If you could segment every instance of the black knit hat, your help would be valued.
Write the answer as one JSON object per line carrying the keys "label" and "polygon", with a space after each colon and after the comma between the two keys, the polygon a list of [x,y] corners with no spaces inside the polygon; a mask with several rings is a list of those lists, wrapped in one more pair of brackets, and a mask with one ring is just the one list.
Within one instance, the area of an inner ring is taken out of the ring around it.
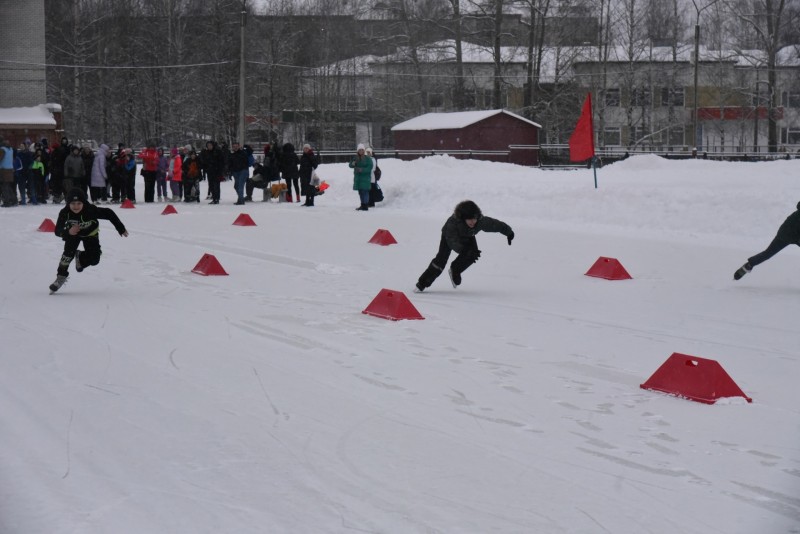
{"label": "black knit hat", "polygon": [[77,188],[72,188],[66,196],[66,203],[68,204],[74,201],[79,201],[85,204],[87,200],[85,193],[81,189]]}
{"label": "black knit hat", "polygon": [[478,219],[483,215],[477,204],[470,200],[466,200],[459,203],[455,208],[454,213],[458,219],[462,220],[473,219]]}

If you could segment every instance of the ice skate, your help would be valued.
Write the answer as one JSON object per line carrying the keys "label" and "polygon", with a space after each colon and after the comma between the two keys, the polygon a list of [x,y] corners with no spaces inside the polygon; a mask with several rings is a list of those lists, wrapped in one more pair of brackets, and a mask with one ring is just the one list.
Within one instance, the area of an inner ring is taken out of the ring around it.
{"label": "ice skate", "polygon": [[59,290],[67,281],[67,275],[57,275],[56,279],[49,287],[51,295],[52,294]]}
{"label": "ice skate", "polygon": [[448,269],[448,274],[450,278],[453,288],[457,288],[460,285],[461,281],[461,277],[460,273],[453,271],[452,267]]}
{"label": "ice skate", "polygon": [[734,274],[734,280],[739,280],[746,274],[752,271],[752,265],[748,262],[747,262],[738,269]]}

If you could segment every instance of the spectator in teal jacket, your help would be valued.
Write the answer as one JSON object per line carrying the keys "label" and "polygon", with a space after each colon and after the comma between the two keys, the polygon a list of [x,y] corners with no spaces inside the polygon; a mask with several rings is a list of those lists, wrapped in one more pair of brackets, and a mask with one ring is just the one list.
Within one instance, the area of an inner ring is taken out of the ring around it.
{"label": "spectator in teal jacket", "polygon": [[360,199],[360,207],[355,210],[360,211],[368,211],[369,197],[371,186],[371,180],[373,164],[373,159],[365,154],[365,144],[359,144],[357,148],[357,155],[349,162],[349,167],[354,169],[354,182],[353,189],[358,191]]}

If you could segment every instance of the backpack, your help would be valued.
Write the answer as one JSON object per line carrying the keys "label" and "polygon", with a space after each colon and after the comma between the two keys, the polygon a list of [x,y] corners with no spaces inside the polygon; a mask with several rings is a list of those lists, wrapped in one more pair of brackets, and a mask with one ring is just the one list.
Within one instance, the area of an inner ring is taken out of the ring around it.
{"label": "backpack", "polygon": [[381,179],[382,172],[378,165],[377,160],[375,160],[375,165],[374,174],[376,181]]}
{"label": "backpack", "polygon": [[199,175],[199,168],[197,163],[196,160],[192,160],[189,164],[187,168],[187,176],[190,178],[197,178]]}

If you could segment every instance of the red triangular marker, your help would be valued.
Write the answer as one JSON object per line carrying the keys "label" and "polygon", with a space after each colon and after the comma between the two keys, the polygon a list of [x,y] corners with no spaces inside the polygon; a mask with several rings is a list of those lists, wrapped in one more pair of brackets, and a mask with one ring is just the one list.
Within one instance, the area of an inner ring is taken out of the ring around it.
{"label": "red triangular marker", "polygon": [[633,279],[621,264],[618,260],[614,258],[600,257],[585,274],[587,276],[597,277],[612,280],[616,280]]}
{"label": "red triangular marker", "polygon": [[383,229],[379,229],[373,236],[369,241],[369,243],[385,246],[392,244],[397,244],[397,242],[391,233],[387,230]]}
{"label": "red triangular marker", "polygon": [[54,232],[55,228],[55,224],[50,218],[45,218],[36,231],[43,232]]}
{"label": "red triangular marker", "polygon": [[120,208],[127,209],[134,209],[135,207],[134,203],[129,199],[126,199],[121,203]]}
{"label": "red triangular marker", "polygon": [[386,319],[394,320],[409,319],[425,319],[413,305],[403,292],[383,288],[362,313]]}
{"label": "red triangular marker", "polygon": [[176,214],[178,213],[176,209],[172,204],[168,204],[164,209],[161,214],[164,215],[172,214]]}
{"label": "red triangular marker", "polygon": [[741,397],[752,403],[752,398],[748,398],[717,361],[678,353],[673,353],[646,382],[639,386],[643,389],[658,391],[685,398],[707,404],[714,404],[719,398]]}
{"label": "red triangular marker", "polygon": [[205,276],[214,275],[223,275],[227,276],[228,274],[221,265],[214,255],[205,253],[191,272]]}
{"label": "red triangular marker", "polygon": [[253,220],[248,214],[242,213],[237,218],[233,223],[233,225],[242,226],[256,226],[256,224]]}

